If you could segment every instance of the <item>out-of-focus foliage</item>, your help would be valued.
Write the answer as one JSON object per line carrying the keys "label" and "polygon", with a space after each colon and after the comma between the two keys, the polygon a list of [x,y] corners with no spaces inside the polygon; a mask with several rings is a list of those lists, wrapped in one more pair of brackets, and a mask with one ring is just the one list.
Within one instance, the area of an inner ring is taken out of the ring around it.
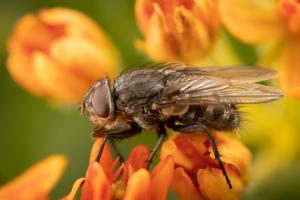
{"label": "out-of-focus foliage", "polygon": [[[124,69],[141,64],[149,59],[136,50],[134,43],[137,39],[143,39],[139,32],[134,14],[134,0],[88,1],[78,0],[74,1],[66,0],[46,0],[42,1],[34,0],[23,1],[19,0],[0,1],[0,4],[0,89],[0,155],[1,159],[0,172],[0,184],[7,182],[33,163],[50,154],[57,153],[63,153],[69,156],[69,164],[61,181],[52,194],[53,200],[61,197],[68,191],[76,178],[83,176],[87,167],[89,150],[92,143],[91,133],[92,125],[88,123],[86,119],[79,114],[78,107],[58,107],[31,95],[17,85],[8,74],[5,63],[7,58],[6,47],[7,40],[12,33],[14,23],[26,14],[37,11],[44,7],[62,6],[77,9],[86,14],[96,21],[110,37],[115,45],[119,49]],[[287,97],[283,100],[267,104],[245,106],[241,109],[247,111],[246,121],[243,127],[244,131],[239,131],[242,141],[252,150],[254,157],[251,173],[249,177],[250,184],[243,199],[249,200],[300,199],[300,193],[299,173],[300,167],[300,148],[298,144],[299,139],[300,120],[299,116],[300,102]],[[200,63],[217,64],[254,64],[259,62],[260,50],[238,40],[224,28],[220,28],[216,42],[212,56]],[[144,143],[151,147],[157,137],[153,134],[142,134],[134,138],[120,142],[120,146],[126,156],[135,143]],[[250,30],[243,34],[252,34]],[[271,33],[269,37],[274,37]]]}

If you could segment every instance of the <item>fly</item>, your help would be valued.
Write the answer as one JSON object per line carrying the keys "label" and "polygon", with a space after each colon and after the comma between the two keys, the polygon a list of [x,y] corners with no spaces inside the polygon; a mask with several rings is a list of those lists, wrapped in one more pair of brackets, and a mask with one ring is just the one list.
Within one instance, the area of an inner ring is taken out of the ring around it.
{"label": "fly", "polygon": [[99,160],[106,142],[110,142],[114,148],[114,140],[127,138],[140,133],[142,129],[149,130],[156,130],[158,137],[157,141],[147,160],[148,168],[154,156],[167,136],[166,131],[166,127],[175,131],[188,134],[202,131],[206,134],[213,150],[214,155],[227,182],[230,189],[232,185],[221,160],[219,152],[214,139],[209,129],[228,131],[232,131],[240,126],[241,118],[240,113],[236,106],[238,104],[253,104],[273,101],[283,97],[282,91],[269,86],[256,83],[258,82],[271,79],[276,77],[276,72],[270,69],[255,67],[209,67],[195,68],[179,63],[169,63],[167,64],[159,64],[131,70],[124,72],[112,83],[107,77],[97,81],[86,94],[82,103],[81,109],[82,113],[87,113],[91,122],[100,127],[94,131],[94,137],[104,137],[103,143],[98,153],[97,160]]}

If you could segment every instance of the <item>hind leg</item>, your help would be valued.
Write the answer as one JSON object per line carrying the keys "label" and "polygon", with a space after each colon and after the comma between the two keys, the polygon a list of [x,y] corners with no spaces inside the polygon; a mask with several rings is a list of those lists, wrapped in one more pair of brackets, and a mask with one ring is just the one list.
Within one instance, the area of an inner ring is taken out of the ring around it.
{"label": "hind leg", "polygon": [[221,159],[220,154],[217,147],[216,143],[209,129],[204,125],[200,123],[198,123],[187,125],[178,125],[169,122],[168,124],[167,124],[169,128],[173,129],[175,131],[183,133],[196,133],[201,131],[205,132],[213,150],[214,156],[218,163],[225,178],[229,188],[231,189],[232,187],[232,185],[224,166]]}

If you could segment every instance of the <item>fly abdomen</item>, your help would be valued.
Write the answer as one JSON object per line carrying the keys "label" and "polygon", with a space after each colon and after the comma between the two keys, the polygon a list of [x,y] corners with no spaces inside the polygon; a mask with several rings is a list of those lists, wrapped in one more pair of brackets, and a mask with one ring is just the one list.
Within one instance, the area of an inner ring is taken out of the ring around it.
{"label": "fly abdomen", "polygon": [[216,105],[207,105],[207,107],[205,111],[202,119],[204,124],[217,130],[222,130],[229,131],[234,129],[238,127],[240,123],[240,114],[236,107],[236,106],[229,104],[220,104]]}
{"label": "fly abdomen", "polygon": [[189,110],[182,116],[179,119],[179,121],[185,124],[191,124],[199,122],[207,126],[207,127],[219,130],[229,131],[234,129],[238,127],[240,123],[240,114],[236,107],[234,105],[230,104],[206,104],[208,105],[204,105],[190,106]]}

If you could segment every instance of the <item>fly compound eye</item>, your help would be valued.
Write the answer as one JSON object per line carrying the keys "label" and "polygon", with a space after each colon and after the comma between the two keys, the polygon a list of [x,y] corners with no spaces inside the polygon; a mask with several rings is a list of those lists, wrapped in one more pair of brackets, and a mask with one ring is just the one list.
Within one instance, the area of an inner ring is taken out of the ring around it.
{"label": "fly compound eye", "polygon": [[93,94],[91,98],[91,102],[94,112],[98,117],[106,119],[111,117],[112,109],[112,102],[109,86],[107,81],[105,80],[104,80],[99,83],[99,84],[94,90]]}

